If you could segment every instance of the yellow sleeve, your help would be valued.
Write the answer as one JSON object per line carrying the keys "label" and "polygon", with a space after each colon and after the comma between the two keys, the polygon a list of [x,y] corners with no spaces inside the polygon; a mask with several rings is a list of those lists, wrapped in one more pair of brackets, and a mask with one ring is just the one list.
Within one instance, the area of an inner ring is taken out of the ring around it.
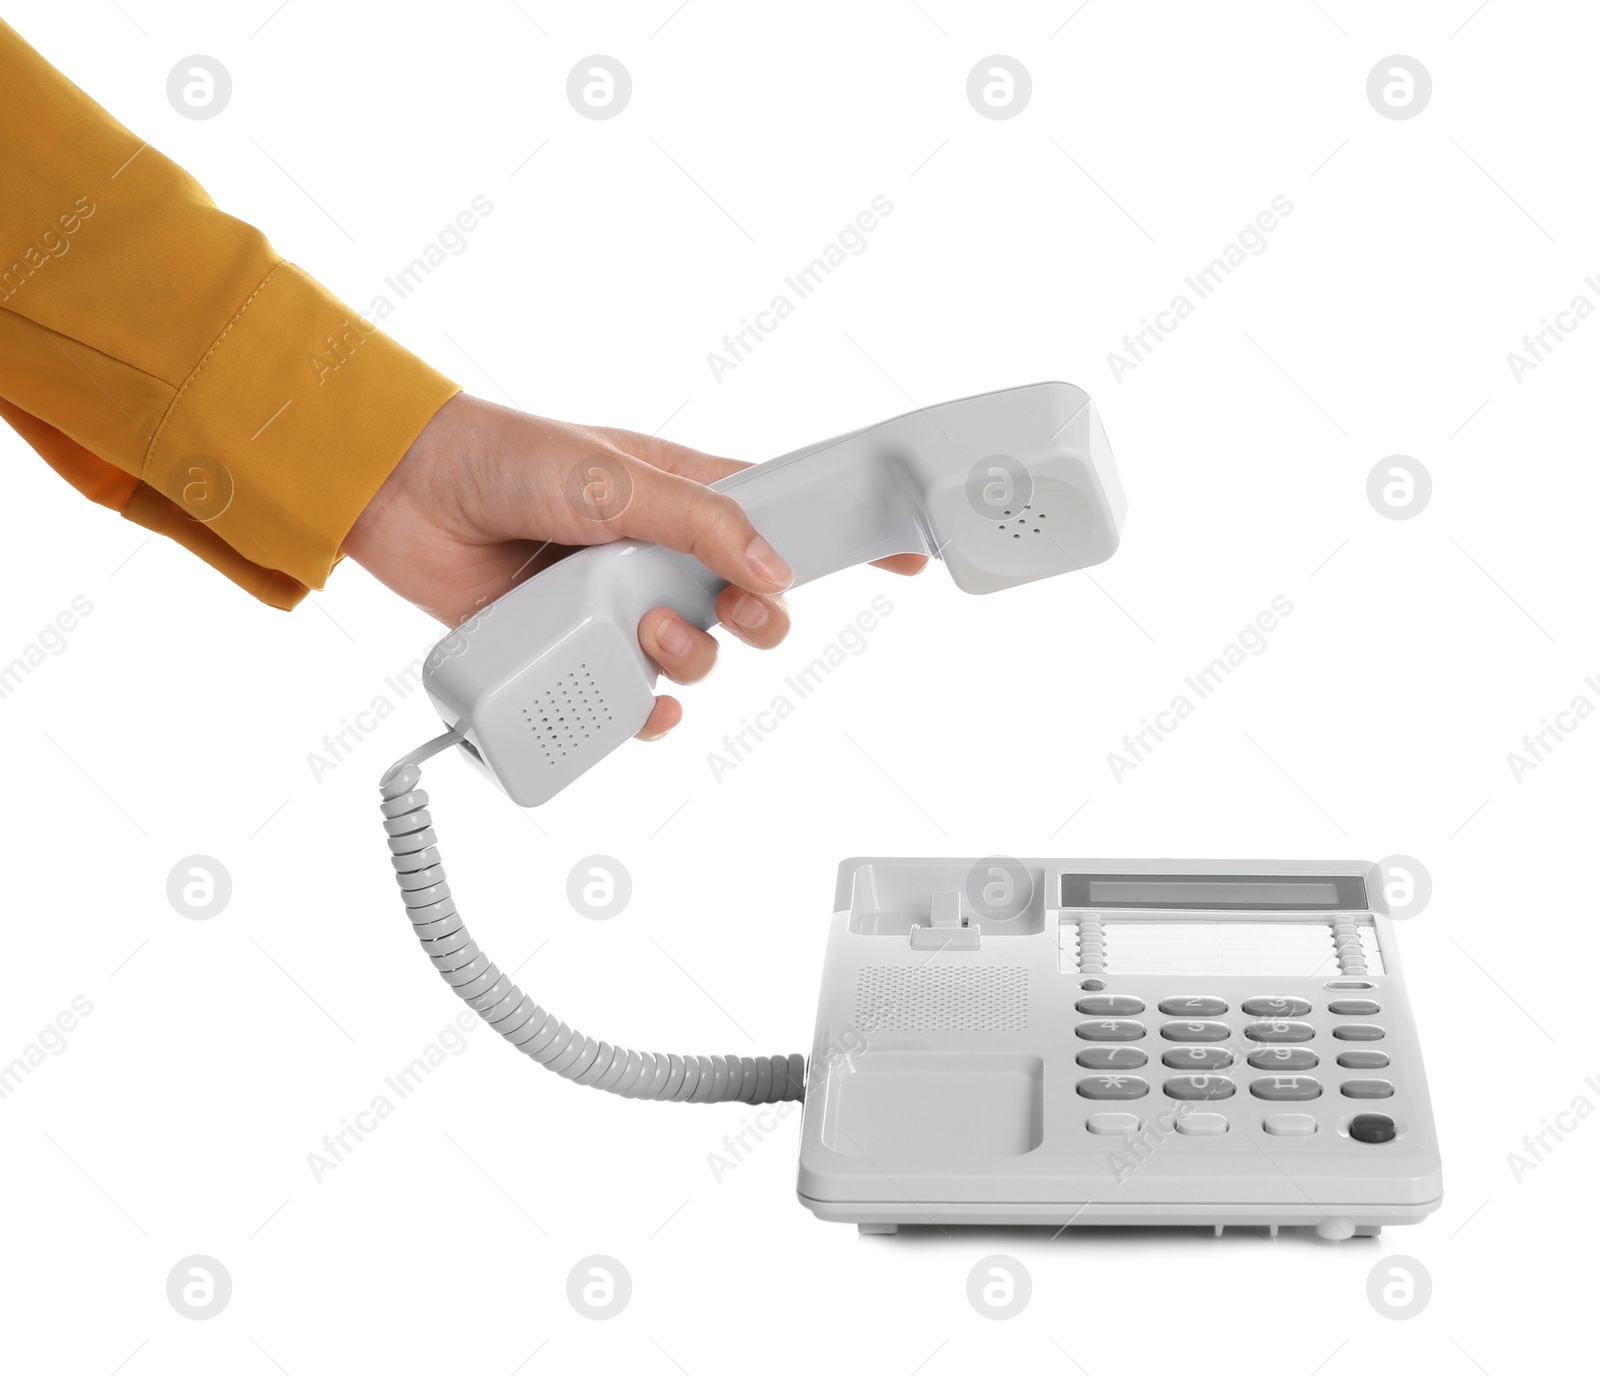
{"label": "yellow sleeve", "polygon": [[0,416],[83,494],[175,539],[260,599],[286,609],[324,582],[355,519],[434,413],[458,388],[275,253],[260,231],[220,211],[191,176],[120,125],[0,20]]}

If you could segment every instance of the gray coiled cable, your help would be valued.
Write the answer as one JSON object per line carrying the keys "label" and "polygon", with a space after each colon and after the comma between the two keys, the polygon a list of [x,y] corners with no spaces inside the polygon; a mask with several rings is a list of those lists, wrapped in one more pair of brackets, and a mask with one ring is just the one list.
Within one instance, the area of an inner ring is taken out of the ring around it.
{"label": "gray coiled cable", "polygon": [[470,935],[450,893],[429,811],[427,793],[419,787],[421,762],[464,739],[454,727],[396,762],[379,781],[391,859],[413,929],[434,967],[461,998],[517,1049],[566,1079],[631,1098],[685,1102],[743,1102],[752,1104],[803,1100],[805,1063],[800,1053],[767,1057],[693,1056],[635,1051],[583,1036],[534,1001],[492,962]]}

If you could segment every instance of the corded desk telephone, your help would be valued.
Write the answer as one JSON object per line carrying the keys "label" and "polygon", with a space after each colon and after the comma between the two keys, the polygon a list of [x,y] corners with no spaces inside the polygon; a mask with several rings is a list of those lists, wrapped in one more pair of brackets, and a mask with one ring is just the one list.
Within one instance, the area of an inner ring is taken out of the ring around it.
{"label": "corded desk telephone", "polygon": [[[442,639],[426,659],[424,683],[449,730],[395,763],[380,783],[393,866],[416,937],[448,985],[515,1047],[566,1079],[629,1097],[686,1102],[806,1100],[800,1180],[802,1201],[819,1214],[881,1232],[914,1222],[1316,1222],[1332,1237],[1421,1216],[1438,1203],[1438,1165],[1422,1068],[1394,961],[1391,932],[1358,867],[1243,867],[1224,882],[1199,861],[1173,869],[1119,861],[1101,874],[1065,861],[1001,862],[1000,872],[1026,900],[997,908],[986,897],[995,881],[971,861],[848,861],[841,883],[809,1077],[805,1056],[695,1056],[631,1050],[577,1032],[518,988],[473,941],[450,893],[419,772],[424,760],[453,745],[522,807],[545,803],[645,724],[657,674],[636,640],[640,616],[661,604],[708,629],[722,581],[691,557],[628,539],[578,551],[518,586]],[[986,394],[909,413],[742,471],[719,482],[804,582],[855,564],[909,551],[940,559],[963,591],[983,594],[1103,562],[1116,551],[1126,504],[1094,404],[1078,387],[1051,382]],[[1369,981],[1386,1020],[1336,1024],[1321,970],[1259,965],[1315,929],[1334,934],[1343,963],[1369,932],[1387,984]],[[1303,1074],[1339,1050],[1340,1026],[1375,1028],[1395,1068],[1390,1077]],[[1120,1135],[1129,1154],[1160,1116],[1169,1107],[1174,1144],[1150,1150],[1119,1193],[1103,1160]],[[1238,968],[1161,968],[1161,937],[1205,951],[1226,927]],[[1340,1115],[1362,1085],[1391,1085],[1393,1114]],[[1193,889],[1175,884],[1126,914],[1095,885],[1149,899],[1158,875],[1190,873]],[[1172,918],[1208,882],[1223,883],[1228,902],[1193,902],[1197,921]],[[1254,1071],[1278,1071],[1288,1090],[1264,1095]],[[1290,889],[1319,896],[1276,906],[1269,899]],[[1168,1076],[1148,1072],[1159,1039]],[[952,875],[977,874],[976,900]],[[1280,1066],[1254,1056],[1257,1050],[1286,1053]],[[1290,1028],[1254,1046],[1264,1026]]]}

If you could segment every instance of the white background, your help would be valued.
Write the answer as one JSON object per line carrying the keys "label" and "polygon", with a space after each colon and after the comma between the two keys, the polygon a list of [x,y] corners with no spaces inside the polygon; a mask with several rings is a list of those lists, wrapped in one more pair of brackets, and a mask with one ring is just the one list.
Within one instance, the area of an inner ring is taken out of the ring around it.
{"label": "white background", "polygon": [[[1104,568],[982,600],[959,595],[936,568],[913,583],[862,570],[797,593],[790,644],[762,657],[735,645],[669,743],[621,751],[547,808],[524,816],[452,758],[429,773],[458,894],[492,954],[565,1018],[624,1044],[749,1053],[806,1048],[837,859],[854,854],[1420,857],[1436,892],[1401,935],[1444,1147],[1445,1204],[1423,1225],[1333,1247],[1301,1233],[990,1233],[875,1240],[813,1219],[793,1198],[797,1113],[719,1184],[706,1161],[745,1109],[634,1104],[557,1083],[481,1030],[320,1183],[306,1159],[458,1012],[416,950],[395,898],[375,807],[379,771],[437,727],[425,700],[386,688],[436,630],[352,565],[292,616],[261,608],[183,552],[78,499],[9,431],[0,661],[19,653],[78,595],[94,609],[4,703],[10,953],[0,972],[0,1060],[82,995],[94,1010],[0,1108],[6,1203],[0,1285],[0,1362],[21,1372],[682,1369],[1125,1370],[1159,1343],[1171,1362],[1286,1371],[1511,1370],[1581,1328],[1600,1130],[1589,1118],[1518,1182],[1506,1156],[1581,1095],[1595,1104],[1593,787],[1600,728],[1592,717],[1518,783],[1506,756],[1600,672],[1593,606],[1595,321],[1517,382],[1505,357],[1596,273],[1592,63],[1600,28],[1588,6],[1436,4],[862,4],[392,5],[18,4],[7,16],[48,58],[359,309],[478,194],[494,212],[384,325],[479,395],[756,460],[917,405],[1047,377],[1074,380],[1097,397],[1131,500],[1123,550]],[[867,647],[721,783],[705,756],[881,591],[894,605]],[[1105,757],[1279,594],[1295,605],[1268,646],[1120,783]],[[717,382],[705,357],[879,194],[894,212],[749,360]],[[1280,194],[1295,209],[1225,285],[1120,382],[1105,357]],[[577,917],[563,897],[568,868],[598,851],[627,864],[635,898],[608,924]],[[998,1250],[1032,1272],[1033,1303],[1013,1321],[988,1322],[964,1298],[971,1264]],[[1397,452],[1427,465],[1435,495],[1416,520],[1382,520],[1364,495],[1368,470]],[[568,70],[595,52],[628,66],[633,101],[612,121],[579,119],[564,96]],[[226,64],[235,93],[216,119],[182,120],[165,99],[168,70],[196,52]],[[564,1292],[574,1262],[600,1252],[628,1267],[633,1301],[608,1323],[580,1318]],[[210,1322],[180,1318],[164,1295],[168,1270],[195,1252],[226,1264],[234,1297]],[[173,863],[199,852],[232,873],[232,903],[209,922],[179,917],[164,895]],[[980,119],[964,95],[968,70],[998,52],[1029,68],[1034,96],[1013,120]],[[1416,119],[1381,119],[1365,97],[1368,70],[1397,52],[1427,65],[1434,96]],[[1373,1312],[1367,1272],[1397,1251],[1432,1273],[1432,1304],[1407,1323]],[[381,693],[397,710],[320,782],[306,756]]]}

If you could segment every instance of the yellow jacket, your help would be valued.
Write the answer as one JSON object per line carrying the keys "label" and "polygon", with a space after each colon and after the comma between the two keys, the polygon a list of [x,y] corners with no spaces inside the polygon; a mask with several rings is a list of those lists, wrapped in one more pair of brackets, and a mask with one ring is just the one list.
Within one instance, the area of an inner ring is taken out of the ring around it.
{"label": "yellow jacket", "polygon": [[81,493],[182,544],[263,601],[287,609],[325,581],[351,524],[456,385],[395,343],[276,252],[258,230],[220,211],[191,176],[118,123],[0,21],[0,415]]}

